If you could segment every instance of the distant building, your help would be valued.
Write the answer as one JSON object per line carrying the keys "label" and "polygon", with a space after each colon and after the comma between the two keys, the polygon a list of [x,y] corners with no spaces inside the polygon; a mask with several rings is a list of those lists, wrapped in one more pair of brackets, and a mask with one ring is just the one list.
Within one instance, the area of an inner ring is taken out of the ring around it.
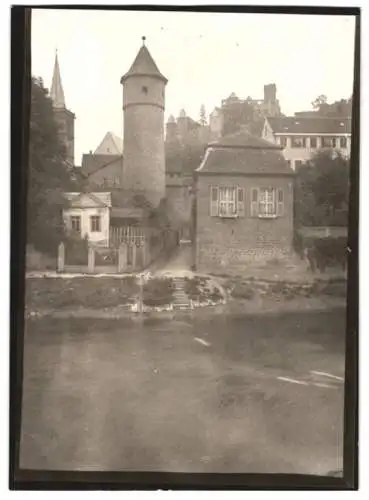
{"label": "distant building", "polygon": [[311,158],[314,153],[321,149],[335,149],[347,156],[350,156],[351,144],[351,118],[332,118],[316,116],[305,116],[285,117],[269,117],[265,119],[262,137],[270,142],[278,145],[282,147],[285,158],[294,170]]}
{"label": "distant building", "polygon": [[96,155],[102,154],[105,155],[123,155],[123,140],[111,132],[107,132],[102,141],[97,148],[94,153]]}
{"label": "distant building", "polygon": [[210,129],[208,125],[202,125],[197,121],[186,115],[185,109],[182,109],[179,114],[176,120],[173,115],[169,116],[166,126],[166,136],[165,138],[166,142],[178,142],[181,144],[185,144],[191,142],[199,142],[207,145],[211,137],[210,134]]}
{"label": "distant building", "polygon": [[279,102],[277,98],[277,89],[276,84],[272,84],[264,85],[264,99],[252,99],[248,101],[252,104],[256,110],[260,112],[264,116],[279,116],[281,113]]}
{"label": "distant building", "polygon": [[284,158],[280,147],[244,132],[240,132],[224,138],[208,146],[203,162],[197,170],[195,223],[196,233],[196,266],[198,270],[206,272],[243,269],[245,265],[253,262],[290,256],[292,251],[293,231],[293,173]]}
{"label": "distant building", "polygon": [[210,136],[212,141],[217,140],[221,137],[222,134],[224,118],[222,112],[221,108],[218,107],[217,106],[209,116],[209,120]]}
{"label": "distant building", "polygon": [[74,167],[74,124],[75,116],[73,112],[69,110],[66,106],[58,58],[57,54],[56,52],[51,88],[50,93],[50,97],[52,101],[54,117],[58,127],[58,133],[60,141],[65,147],[67,160],[70,166]]}
{"label": "distant building", "polygon": [[[261,117],[272,116],[279,116],[281,113],[279,102],[277,98],[277,89],[276,84],[272,84],[264,85],[264,99],[254,99],[250,97],[246,99],[239,99],[234,92],[227,99],[223,99],[220,107],[216,107],[209,116],[209,120],[210,136],[211,140],[217,140],[222,136],[225,122],[225,115],[224,111],[227,107],[241,105],[247,103],[254,109],[254,116],[252,117],[252,121],[259,121]],[[258,128],[254,128],[253,131],[254,135],[262,130]],[[245,126],[251,123],[240,123]]]}

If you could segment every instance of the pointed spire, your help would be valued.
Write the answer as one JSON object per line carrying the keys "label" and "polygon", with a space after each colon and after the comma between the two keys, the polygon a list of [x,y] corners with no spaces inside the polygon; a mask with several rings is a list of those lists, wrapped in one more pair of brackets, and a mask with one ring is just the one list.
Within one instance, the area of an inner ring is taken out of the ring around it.
{"label": "pointed spire", "polygon": [[128,72],[122,77],[121,82],[122,84],[128,77],[135,76],[150,76],[158,78],[162,80],[167,84],[167,79],[161,74],[145,43],[146,37],[142,35],[142,45],[135,59]]}
{"label": "pointed spire", "polygon": [[55,51],[55,59],[53,75],[51,88],[50,95],[53,102],[53,106],[56,108],[65,108],[65,101],[63,88],[60,73],[59,63],[58,61],[57,48]]}

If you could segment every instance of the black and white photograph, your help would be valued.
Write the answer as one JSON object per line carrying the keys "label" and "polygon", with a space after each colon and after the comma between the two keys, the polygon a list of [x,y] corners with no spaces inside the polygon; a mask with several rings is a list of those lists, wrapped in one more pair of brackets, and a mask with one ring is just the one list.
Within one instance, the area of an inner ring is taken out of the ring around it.
{"label": "black and white photograph", "polygon": [[287,13],[94,9],[30,8],[30,71],[25,84],[29,108],[26,129],[24,261],[24,303],[21,366],[19,470],[65,472],[141,472],[197,474],[277,474],[344,479],[348,360],[347,356],[350,258],[350,219],[353,170],[358,173],[358,127],[354,127],[355,106],[360,105],[354,89],[356,16]]}

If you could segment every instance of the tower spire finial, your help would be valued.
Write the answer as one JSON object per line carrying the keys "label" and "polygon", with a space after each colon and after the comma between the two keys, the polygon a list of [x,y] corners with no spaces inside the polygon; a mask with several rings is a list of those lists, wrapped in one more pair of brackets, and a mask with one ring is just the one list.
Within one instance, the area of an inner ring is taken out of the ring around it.
{"label": "tower spire finial", "polygon": [[145,45],[146,37],[147,36],[142,36],[142,41],[144,46]]}
{"label": "tower spire finial", "polygon": [[59,64],[57,54],[57,48],[55,54],[55,59],[53,75],[50,93],[50,96],[53,102],[53,106],[56,108],[65,108],[65,101],[63,88],[61,79],[60,72]]}

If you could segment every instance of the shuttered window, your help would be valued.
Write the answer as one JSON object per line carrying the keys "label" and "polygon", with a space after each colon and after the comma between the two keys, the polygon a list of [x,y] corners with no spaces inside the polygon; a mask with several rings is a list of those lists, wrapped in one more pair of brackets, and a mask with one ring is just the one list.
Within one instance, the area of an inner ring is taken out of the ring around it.
{"label": "shuttered window", "polygon": [[283,189],[278,189],[277,192],[277,216],[280,217],[284,215],[284,193]]}
{"label": "shuttered window", "polygon": [[237,202],[236,204],[237,189],[233,187],[220,187],[219,190],[219,215],[225,217],[232,217],[237,215]]}
{"label": "shuttered window", "polygon": [[241,217],[243,217],[245,214],[245,192],[244,188],[237,188],[237,215]]}
{"label": "shuttered window", "polygon": [[251,188],[251,198],[250,211],[252,217],[265,218],[281,217],[284,213],[284,191],[280,188]]}
{"label": "shuttered window", "polygon": [[226,218],[239,217],[243,217],[245,214],[245,193],[244,189],[236,186],[231,186],[227,187],[211,186],[210,191],[210,216],[217,216]]}
{"label": "shuttered window", "polygon": [[265,188],[263,189],[259,189],[259,206],[258,204],[259,212],[259,216],[270,217],[276,215],[275,189],[271,188]]}
{"label": "shuttered window", "polygon": [[218,205],[219,199],[219,191],[218,187],[213,186],[209,189],[211,189],[211,194],[210,211],[210,215],[213,216],[218,216],[219,210],[219,203]]}

